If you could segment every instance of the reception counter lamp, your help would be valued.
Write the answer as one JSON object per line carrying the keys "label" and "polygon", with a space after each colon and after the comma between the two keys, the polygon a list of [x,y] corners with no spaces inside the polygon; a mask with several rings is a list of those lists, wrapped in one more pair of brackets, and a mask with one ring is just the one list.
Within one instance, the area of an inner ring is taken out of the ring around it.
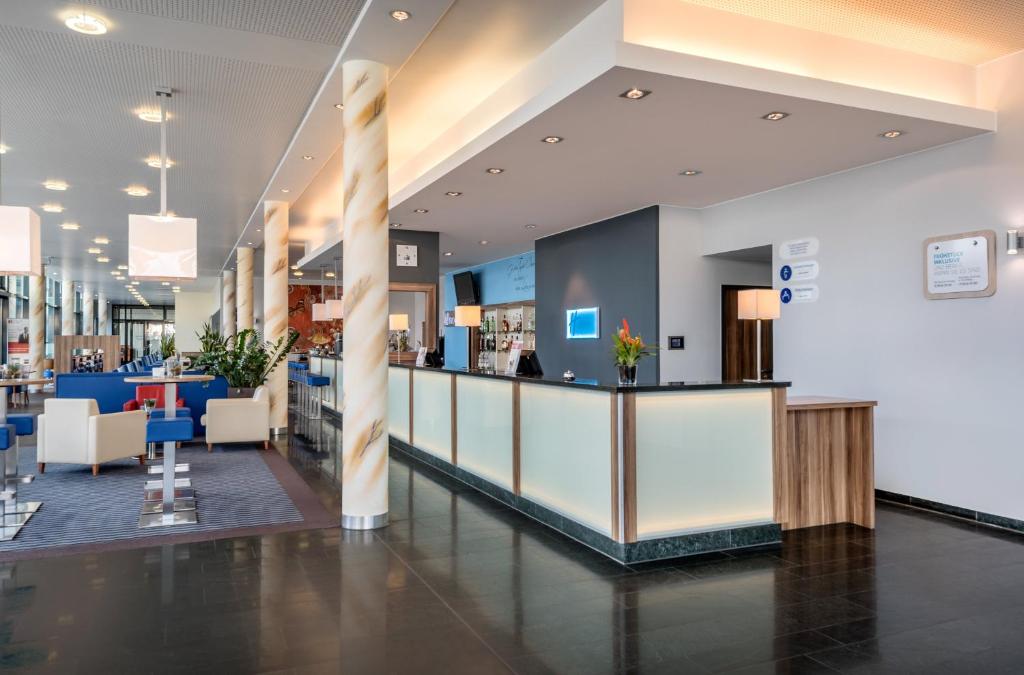
{"label": "reception counter lamp", "polygon": [[756,334],[757,338],[756,349],[756,379],[747,381],[762,381],[761,346],[761,320],[779,320],[781,306],[779,292],[773,289],[746,289],[738,292],[738,320],[756,320]]}
{"label": "reception counter lamp", "polygon": [[479,327],[481,324],[481,307],[478,305],[461,305],[455,307],[455,326],[466,327]]}

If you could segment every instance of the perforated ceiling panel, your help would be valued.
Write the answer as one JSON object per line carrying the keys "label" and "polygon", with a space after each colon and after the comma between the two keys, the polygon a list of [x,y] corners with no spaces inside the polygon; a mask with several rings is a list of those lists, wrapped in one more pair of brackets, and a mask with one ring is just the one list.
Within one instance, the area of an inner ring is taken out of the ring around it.
{"label": "perforated ceiling panel", "polygon": [[[159,212],[159,170],[146,165],[145,158],[159,154],[159,126],[137,119],[136,110],[158,108],[155,86],[165,84],[174,88],[168,132],[170,157],[176,163],[168,172],[168,210],[199,219],[199,276],[217,276],[337,52],[327,44],[310,51],[307,42],[297,42],[289,55],[266,48],[264,34],[226,30],[223,26],[311,40],[340,42],[362,1],[292,0],[285,2],[158,2],[107,0],[97,4],[179,15],[185,20],[150,19],[144,33],[122,17],[110,34],[99,39],[70,32],[40,9],[44,30],[0,18],[0,101],[2,112],[1,142],[10,149],[3,157],[3,203],[34,206],[42,217],[44,255],[55,257],[55,269],[70,269],[75,280],[100,282],[113,299],[126,298],[123,282],[116,282],[109,272],[127,261],[128,214]],[[185,21],[215,22],[214,44],[200,44],[194,52],[166,47],[188,43],[194,25]],[[151,303],[173,302],[168,287],[145,283],[142,292]],[[107,237],[111,243],[99,245],[110,263],[102,263],[87,252],[94,237]],[[42,184],[51,178],[68,182],[68,191],[48,191]],[[129,197],[124,190],[132,184],[150,189],[148,197]],[[43,213],[41,205],[52,202],[63,205],[64,213]],[[62,222],[78,223],[82,229],[75,232],[61,230]],[[151,37],[158,32],[163,41],[159,47]],[[284,52],[292,47],[275,38]]]}
{"label": "perforated ceiling panel", "polygon": [[691,3],[803,28],[915,52],[947,60],[971,64],[978,64],[1024,49],[1024,3],[1019,0],[686,0]]}
{"label": "perforated ceiling panel", "polygon": [[363,0],[81,0],[82,3],[100,8],[144,14],[169,19],[205,24],[237,30],[267,34],[293,39],[341,45],[363,4]]}

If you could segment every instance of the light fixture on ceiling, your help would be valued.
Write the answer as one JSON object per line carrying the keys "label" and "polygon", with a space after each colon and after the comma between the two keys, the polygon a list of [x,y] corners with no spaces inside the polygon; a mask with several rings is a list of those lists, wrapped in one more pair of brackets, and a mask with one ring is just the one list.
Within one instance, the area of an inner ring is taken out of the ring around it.
{"label": "light fixture on ceiling", "polygon": [[882,133],[880,136],[887,139],[894,139],[902,136],[905,132],[898,130],[890,130]]}
{"label": "light fixture on ceiling", "polygon": [[120,272],[116,270],[111,270],[110,274],[115,277],[120,276]]}
{"label": "light fixture on ceiling", "polygon": [[411,18],[411,14],[406,10],[397,9],[391,11],[390,15],[392,19],[398,22],[403,22]]}
{"label": "light fixture on ceiling", "polygon": [[172,286],[172,290],[180,290],[181,287],[177,285],[173,285],[175,286]]}
{"label": "light fixture on ceiling", "polygon": [[332,280],[336,276],[334,272],[326,272],[325,276],[328,278],[332,278]]}
{"label": "light fixture on ceiling", "polygon": [[325,300],[324,278],[327,265],[321,265],[321,285],[319,302],[313,303],[311,307],[312,321],[317,322],[321,322],[329,320],[328,306]]}
{"label": "light fixture on ceiling", "polygon": [[146,187],[142,186],[133,185],[128,187],[124,190],[129,196],[138,197],[144,197],[149,195],[150,191]]}
{"label": "light fixture on ceiling", "polygon": [[340,103],[337,103],[333,105],[333,107],[339,110],[343,110],[344,108],[344,104]]}
{"label": "light fixture on ceiling", "polygon": [[450,257],[453,256],[453,252],[451,251],[446,251],[442,254],[446,257]]}
{"label": "light fixture on ceiling", "polygon": [[132,280],[134,281],[130,282],[133,286],[136,286],[140,284],[141,282],[137,280]]}
{"label": "light fixture on ceiling", "polygon": [[160,283],[162,284],[160,285],[165,286],[169,286],[171,285],[170,282],[166,281],[164,281]]}
{"label": "light fixture on ceiling", "polygon": [[59,204],[49,203],[42,205],[42,210],[49,213],[60,213],[64,211],[64,207]]}
{"label": "light fixture on ceiling", "polygon": [[312,160],[314,157],[311,155],[303,155],[303,157],[302,158],[307,161]]}
{"label": "light fixture on ceiling", "polygon": [[108,30],[107,23],[98,17],[84,12],[68,16],[64,22],[66,27],[76,32],[92,36],[105,34]]}
{"label": "light fixture on ceiling", "polygon": [[679,175],[688,177],[692,177],[697,176],[702,174],[702,171],[697,169],[686,169],[681,171],[680,171]]}
{"label": "light fixture on ceiling", "polygon": [[44,182],[44,186],[47,190],[56,191],[65,191],[68,189],[68,185],[66,182],[57,180],[48,180]]}
{"label": "light fixture on ceiling", "polygon": [[634,87],[625,91],[619,95],[620,97],[631,100],[639,100],[644,98],[652,93],[650,90],[644,90]]}
{"label": "light fixture on ceiling", "polygon": [[87,249],[87,253],[93,255],[95,255],[102,254],[103,250],[100,248],[95,247],[91,247]]}
{"label": "light fixture on ceiling", "polygon": [[762,116],[762,120],[773,121],[779,121],[789,116],[789,113],[778,111],[774,111]]}
{"label": "light fixture on ceiling", "polygon": [[80,225],[76,223],[67,222],[60,225],[61,229],[68,231],[76,231],[80,229]]}
{"label": "light fixture on ceiling", "polygon": [[528,224],[524,226],[527,229],[534,229],[538,226],[535,224]]}
{"label": "light fixture on ceiling", "polygon": [[128,266],[126,265],[118,265],[117,269],[120,270],[128,270]]}
{"label": "light fixture on ceiling", "polygon": [[414,213],[421,214],[425,214],[429,212],[429,210],[428,209],[420,208],[416,208],[418,209],[414,209]]}
{"label": "light fixture on ceiling", "polygon": [[294,272],[293,270],[293,276],[300,277],[304,275],[304,273],[303,272],[299,270],[295,270]]}
{"label": "light fixture on ceiling", "polygon": [[105,257],[101,256],[102,257],[97,257],[97,262],[102,263],[109,263],[110,261],[109,257]]}
{"label": "light fixture on ceiling", "polygon": [[141,110],[136,113],[138,118],[144,121],[152,123],[157,123],[161,122],[161,112],[150,110],[146,110]]}
{"label": "light fixture on ceiling", "polygon": [[283,193],[290,193],[290,189],[288,188],[282,188],[281,191]]}
{"label": "light fixture on ceiling", "polygon": [[547,136],[542,139],[542,142],[549,144],[556,144],[561,142],[565,139],[563,137],[555,136]]}
{"label": "light fixture on ceiling", "polygon": [[181,288],[172,288],[172,293],[177,294],[181,292],[180,289]]}
{"label": "light fixture on ceiling", "polygon": [[298,269],[298,265],[291,265],[289,269],[296,270]]}
{"label": "light fixture on ceiling", "polygon": [[334,281],[334,297],[326,301],[328,316],[330,320],[344,319],[344,300],[339,296],[338,279],[338,264],[341,257],[334,257],[334,271],[328,274]]}
{"label": "light fixture on ceiling", "polygon": [[390,222],[390,227],[395,229],[403,227],[401,223],[393,222],[391,224]]}
{"label": "light fixture on ceiling", "polygon": [[500,174],[504,172],[503,168],[492,167],[492,168],[485,169],[487,173],[492,175],[496,175]]}
{"label": "light fixture on ceiling", "polygon": [[490,242],[487,240],[480,240],[479,243],[481,245],[486,245]]}
{"label": "light fixture on ceiling", "polygon": [[133,290],[133,286],[130,284],[125,284],[125,288],[131,290]]}
{"label": "light fixture on ceiling", "polygon": [[251,242],[246,242],[247,247],[248,246],[252,246],[254,244]]}
{"label": "light fixture on ceiling", "polygon": [[150,157],[145,160],[147,165],[153,168],[170,168],[175,166],[175,162],[170,159],[165,159],[162,164],[161,159],[162,158],[154,156],[155,157]]}
{"label": "light fixture on ceiling", "polygon": [[156,280],[173,279],[195,279],[198,274],[198,221],[194,218],[179,218],[167,210],[167,169],[175,164],[168,158],[167,139],[167,103],[173,96],[172,87],[158,86],[155,93],[159,101],[160,118],[160,155],[147,163],[160,169],[160,210],[157,216],[129,214],[129,272],[132,277]]}
{"label": "light fixture on ceiling", "polygon": [[6,154],[8,152],[9,148],[8,146],[0,144],[0,155]]}
{"label": "light fixture on ceiling", "polygon": [[120,281],[124,281],[125,279],[125,277],[119,275],[115,277],[115,280]]}
{"label": "light fixture on ceiling", "polygon": [[93,243],[101,245],[105,245],[109,244],[109,239],[106,237],[100,236],[102,237],[97,237],[93,239]]}
{"label": "light fixture on ceiling", "polygon": [[462,195],[464,193],[457,191],[448,191],[444,194],[449,197],[458,197]]}

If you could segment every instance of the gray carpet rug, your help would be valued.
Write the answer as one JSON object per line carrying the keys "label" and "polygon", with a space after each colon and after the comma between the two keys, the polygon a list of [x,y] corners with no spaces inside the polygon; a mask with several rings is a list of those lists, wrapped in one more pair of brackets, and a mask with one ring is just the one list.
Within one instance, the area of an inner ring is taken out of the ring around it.
{"label": "gray carpet rug", "polygon": [[261,451],[246,446],[208,453],[204,444],[180,448],[176,461],[190,463],[192,484],[196,491],[198,524],[146,529],[138,528],[145,480],[160,476],[150,476],[137,460],[124,460],[103,464],[97,477],[92,476],[91,467],[84,465],[48,464],[44,474],[37,473],[34,447],[23,447],[19,463],[22,474],[36,474],[35,482],[19,487],[19,500],[43,501],[42,507],[14,540],[0,543],[0,561],[8,554],[60,547],[84,550],[123,540],[136,540],[143,546],[153,539],[174,535],[174,539],[206,539],[205,533],[263,526],[303,523],[304,517],[261,455]]}

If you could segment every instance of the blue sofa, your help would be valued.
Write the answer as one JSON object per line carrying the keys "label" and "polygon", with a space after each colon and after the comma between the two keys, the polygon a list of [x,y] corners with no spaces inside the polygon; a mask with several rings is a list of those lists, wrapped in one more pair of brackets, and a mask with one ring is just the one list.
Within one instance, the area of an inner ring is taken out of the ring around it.
{"label": "blue sofa", "polygon": [[[123,404],[128,401],[134,399],[136,384],[124,382],[125,378],[134,374],[125,372],[109,372],[105,373],[64,373],[56,375],[56,398],[76,398],[95,399],[101,413],[121,412]],[[200,422],[201,416],[205,414],[208,400],[227,398],[227,381],[221,375],[209,382],[191,382],[178,385],[178,396],[184,399],[191,412],[194,436],[204,436],[204,428]]]}
{"label": "blue sofa", "polygon": [[137,373],[150,372],[153,368],[163,364],[163,359],[156,355],[146,355],[140,358],[117,367],[116,372],[123,373]]}

